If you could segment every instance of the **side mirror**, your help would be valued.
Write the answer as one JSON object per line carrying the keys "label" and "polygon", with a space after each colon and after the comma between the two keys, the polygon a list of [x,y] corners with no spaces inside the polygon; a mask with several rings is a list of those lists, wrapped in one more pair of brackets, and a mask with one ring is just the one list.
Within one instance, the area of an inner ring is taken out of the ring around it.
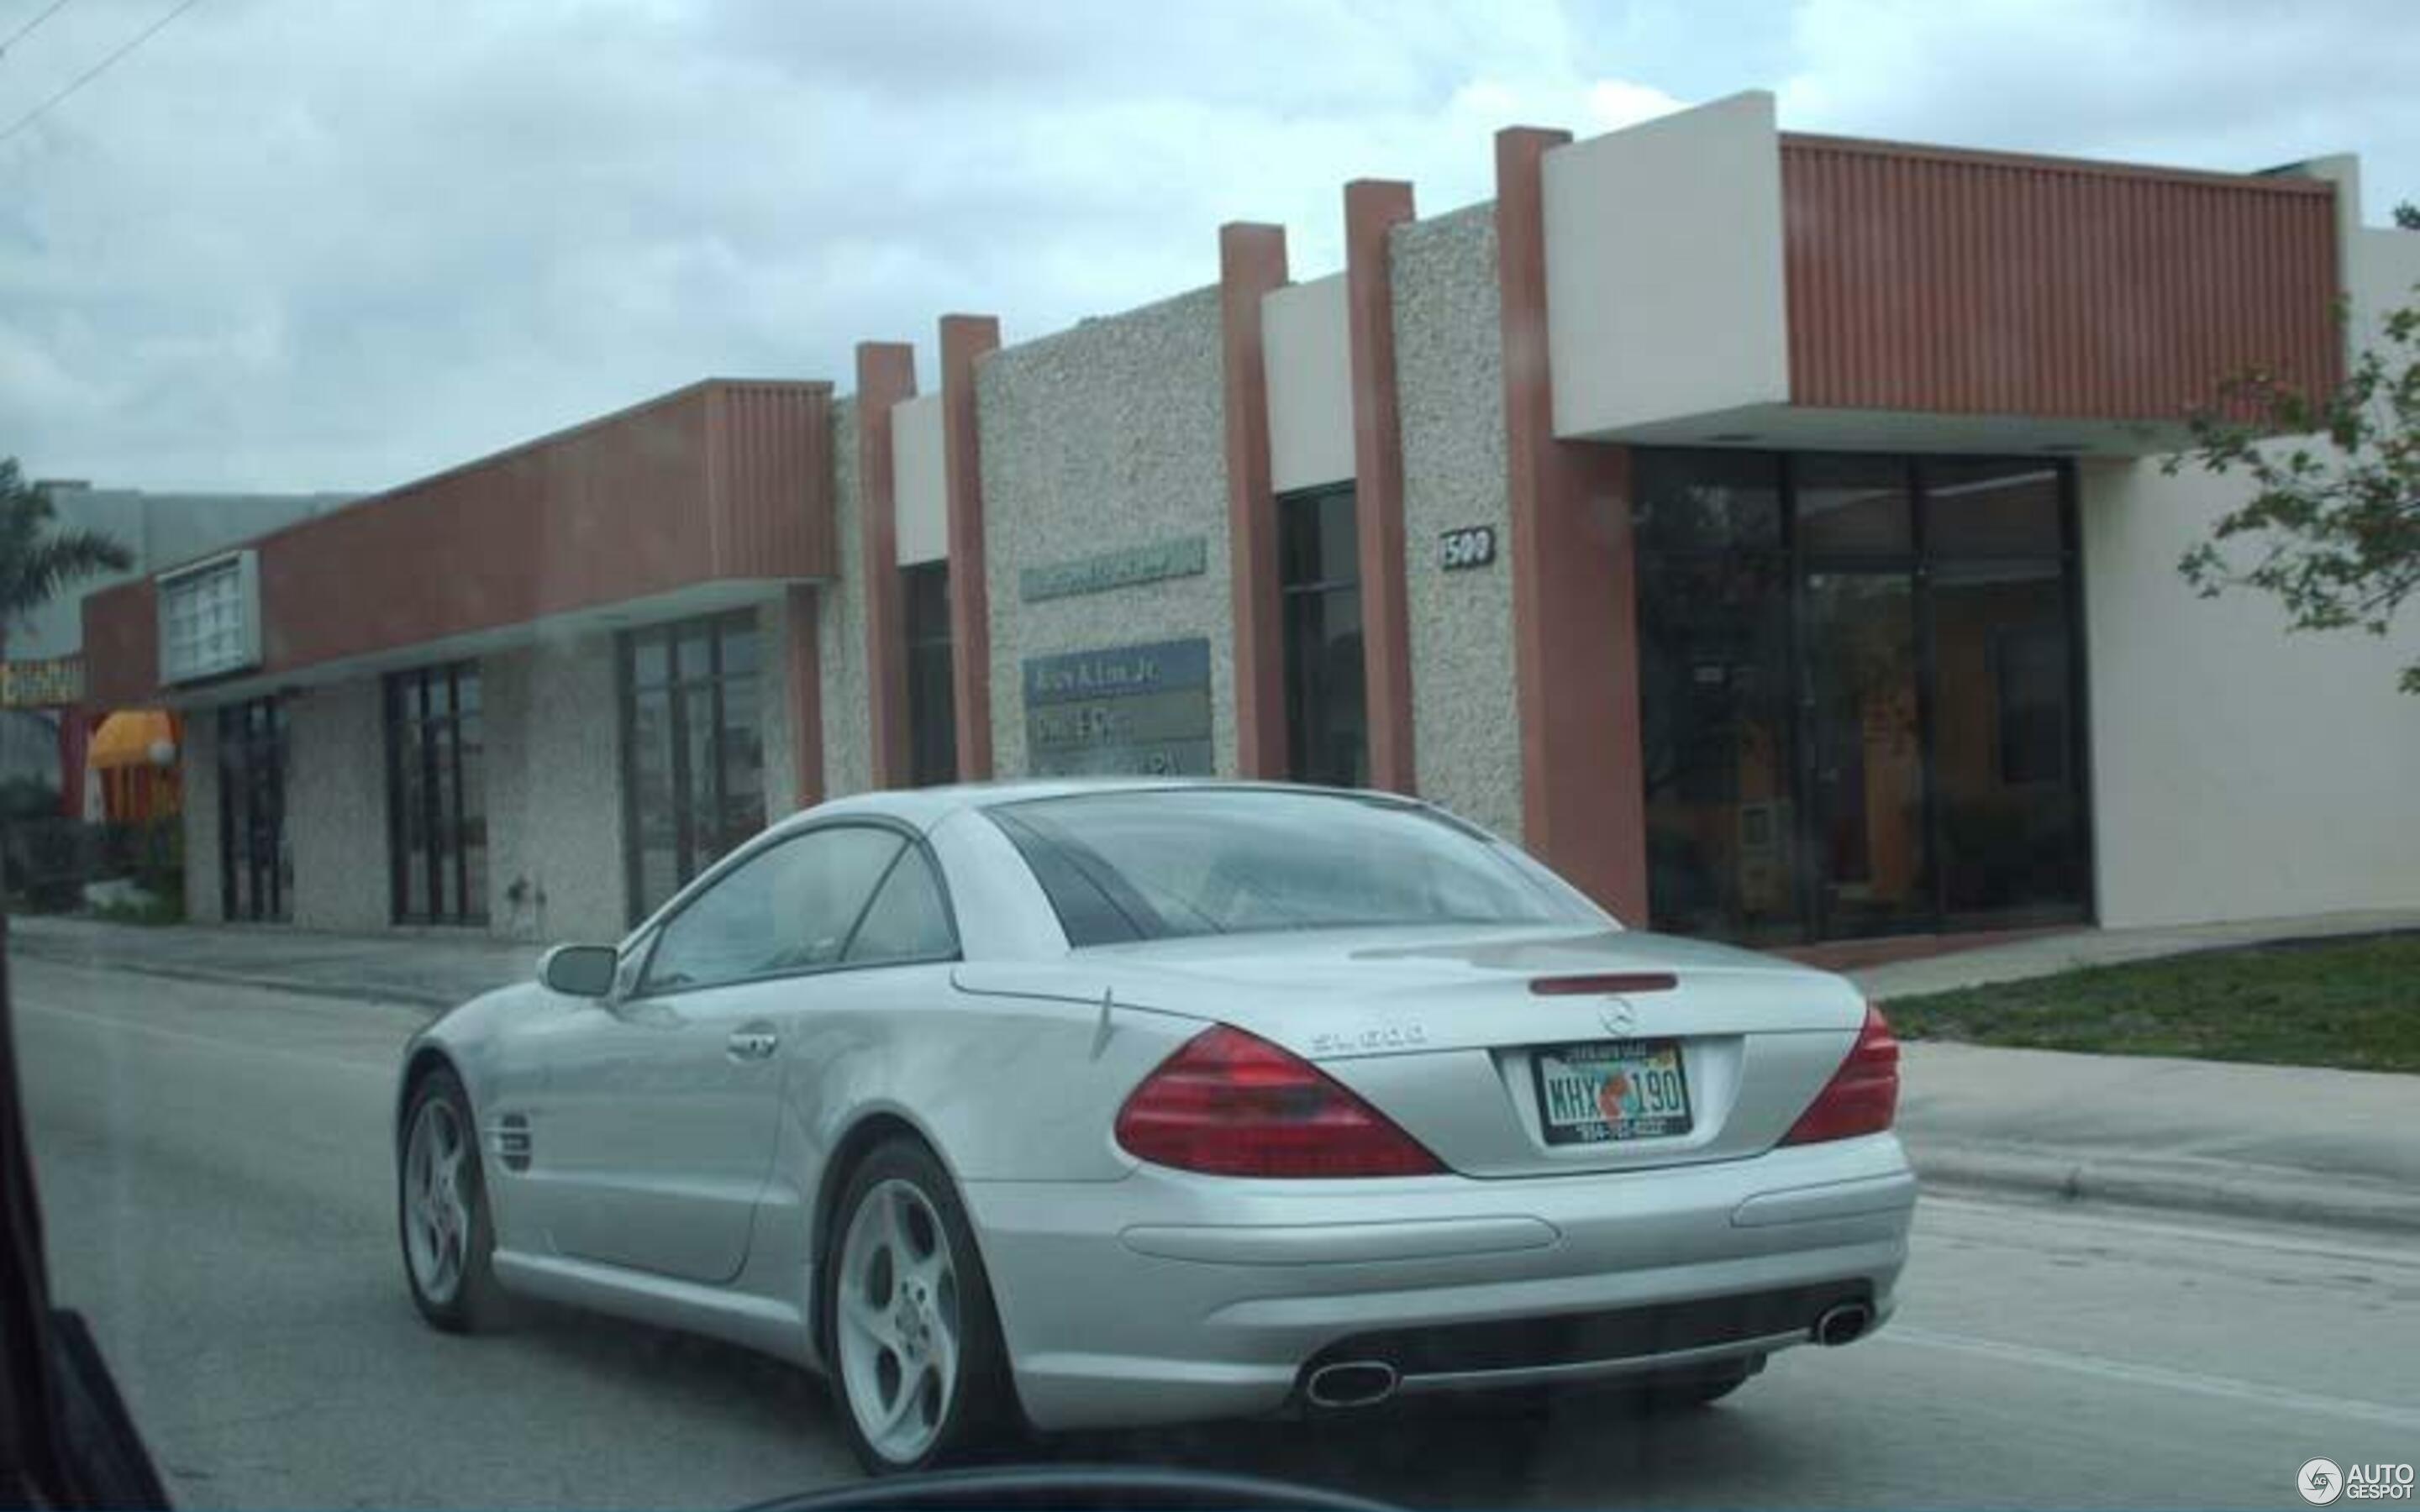
{"label": "side mirror", "polygon": [[541,960],[539,978],[548,988],[566,995],[590,998],[602,998],[612,995],[620,960],[615,947],[602,945],[566,944],[551,948]]}

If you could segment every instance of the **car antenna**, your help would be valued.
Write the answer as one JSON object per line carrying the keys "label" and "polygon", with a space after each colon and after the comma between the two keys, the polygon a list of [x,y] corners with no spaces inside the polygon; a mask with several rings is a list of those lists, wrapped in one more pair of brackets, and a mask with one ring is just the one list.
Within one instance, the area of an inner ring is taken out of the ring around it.
{"label": "car antenna", "polygon": [[1101,1002],[1100,1012],[1091,1048],[1090,1058],[1097,1060],[1100,1057],[1111,1032],[1111,1011],[1114,1005],[1114,987],[1105,987]]}

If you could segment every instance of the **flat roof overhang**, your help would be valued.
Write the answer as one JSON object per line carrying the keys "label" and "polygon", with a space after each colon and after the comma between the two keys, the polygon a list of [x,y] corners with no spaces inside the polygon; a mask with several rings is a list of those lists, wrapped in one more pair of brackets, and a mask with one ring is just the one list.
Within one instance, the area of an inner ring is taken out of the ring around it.
{"label": "flat roof overhang", "polygon": [[1870,450],[1914,453],[2069,455],[2132,457],[2167,454],[2190,445],[2190,429],[2182,423],[2015,415],[1988,415],[1822,408],[1784,404],[1749,405],[1640,423],[1569,439],[1650,446],[1727,446],[1783,450]]}
{"label": "flat roof overhang", "polygon": [[242,544],[257,556],[259,664],[234,675],[163,688],[159,680],[157,579],[145,579],[87,597],[84,611],[90,697],[97,702],[197,704],[535,640],[543,635],[759,601],[785,583],[832,578],[837,551],[830,485],[829,383],[712,379],[356,502]]}
{"label": "flat roof overhang", "polygon": [[1779,132],[1770,95],[1749,93],[1559,149],[1545,157],[1548,298],[1556,435],[1565,440],[2143,456],[2186,445],[2191,413],[2214,402],[2224,379],[2255,367],[2320,390],[2342,375],[2345,335],[2336,316],[2348,221],[2358,209],[2319,168],[2222,174]]}

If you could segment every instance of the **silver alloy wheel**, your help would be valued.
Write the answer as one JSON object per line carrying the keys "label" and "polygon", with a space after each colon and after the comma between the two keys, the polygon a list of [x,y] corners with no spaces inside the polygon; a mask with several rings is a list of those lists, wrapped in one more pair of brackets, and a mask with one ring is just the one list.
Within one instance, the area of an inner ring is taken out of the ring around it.
{"label": "silver alloy wheel", "polygon": [[407,1249],[414,1281],[427,1301],[442,1305],[451,1303],[460,1288],[466,1266],[472,1219],[467,1176],[471,1142],[457,1107],[444,1096],[430,1096],[419,1106],[408,1141],[403,1169]]}
{"label": "silver alloy wheel", "polygon": [[844,1396],[864,1439],[889,1462],[908,1465],[926,1453],[939,1433],[958,1387],[961,1337],[958,1283],[946,1229],[930,1200],[913,1182],[890,1179],[869,1190],[853,1213],[843,1243],[836,1289],[838,1364]]}

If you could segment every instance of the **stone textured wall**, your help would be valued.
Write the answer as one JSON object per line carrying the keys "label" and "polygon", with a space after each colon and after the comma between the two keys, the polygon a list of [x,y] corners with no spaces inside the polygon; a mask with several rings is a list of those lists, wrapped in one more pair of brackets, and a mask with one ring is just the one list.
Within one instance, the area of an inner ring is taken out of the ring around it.
{"label": "stone textured wall", "polygon": [[871,740],[864,653],[866,633],[862,577],[857,418],[859,402],[854,396],[838,399],[832,409],[833,500],[837,547],[837,577],[816,588],[818,644],[822,673],[826,797],[837,797],[863,791],[871,785]]}
{"label": "stone textured wall", "polygon": [[389,927],[392,908],[386,763],[380,680],[374,676],[299,691],[289,699],[291,750],[286,777],[286,813],[296,873],[292,922],[302,928],[349,932],[379,931]]}
{"label": "stone textured wall", "polygon": [[788,695],[787,609],[783,596],[778,595],[758,606],[756,619],[761,651],[759,698],[763,787],[767,823],[783,819],[795,810],[797,791],[793,733]]}
{"label": "stone textured wall", "polygon": [[184,848],[184,890],[186,917],[195,922],[223,920],[222,901],[220,782],[216,709],[196,709],[185,713],[181,755],[182,838]]}
{"label": "stone textured wall", "polygon": [[[1516,841],[1521,834],[1522,782],[1516,694],[1496,240],[1492,203],[1397,228],[1391,240],[1396,346],[1404,470],[1408,601],[1413,669],[1417,775],[1421,795]],[[1489,567],[1446,573],[1438,568],[1438,537],[1448,529],[1490,524],[1497,531],[1497,557]]]}
{"label": "stone textured wall", "polygon": [[530,808],[534,779],[527,758],[533,700],[533,651],[520,648],[481,658],[483,777],[488,844],[488,903],[491,933],[511,939],[538,940],[538,915],[530,872],[544,836],[532,828]]}
{"label": "stone textured wall", "polygon": [[504,892],[520,876],[529,880],[531,903],[516,936],[552,941],[612,941],[619,938],[628,924],[614,640],[611,634],[598,633],[545,640],[511,658],[490,658],[488,665],[519,659],[526,686],[526,717],[514,751],[490,734],[490,768],[519,767],[517,784],[489,783],[491,827],[502,818],[496,797],[505,785],[520,789],[520,818],[508,870],[504,845],[496,844],[498,884],[491,917],[501,930],[506,921]]}
{"label": "stone textured wall", "polygon": [[[991,621],[995,767],[1003,778],[1027,772],[1021,663],[1029,656],[1202,636],[1211,653],[1213,747],[1220,775],[1234,773],[1233,640],[1226,503],[1218,291],[1213,286],[996,353],[979,366],[977,382]],[[1187,536],[1206,538],[1208,569],[1201,575],[1029,604],[1018,594],[1021,569]]]}

